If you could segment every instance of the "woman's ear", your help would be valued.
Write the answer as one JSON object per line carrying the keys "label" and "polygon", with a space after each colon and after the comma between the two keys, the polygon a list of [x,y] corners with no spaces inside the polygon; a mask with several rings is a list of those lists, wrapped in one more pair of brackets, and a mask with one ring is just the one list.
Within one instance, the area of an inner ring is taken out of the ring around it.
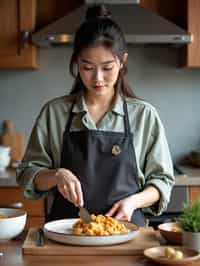
{"label": "woman's ear", "polygon": [[124,53],[123,57],[123,61],[120,66],[120,68],[123,68],[124,63],[126,63],[128,58],[128,53]]}
{"label": "woman's ear", "polygon": [[125,53],[123,57],[123,61],[124,63],[127,62],[128,58],[128,53]]}

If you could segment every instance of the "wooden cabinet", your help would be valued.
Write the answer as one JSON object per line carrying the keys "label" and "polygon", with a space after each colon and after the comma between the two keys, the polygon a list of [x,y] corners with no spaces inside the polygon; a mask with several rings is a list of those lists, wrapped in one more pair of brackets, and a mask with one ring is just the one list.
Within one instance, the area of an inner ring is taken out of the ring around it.
{"label": "wooden cabinet", "polygon": [[183,50],[181,61],[181,65],[185,67],[194,68],[200,68],[200,22],[199,18],[200,10],[200,0],[169,0],[165,1],[159,0],[141,0],[141,4],[145,7],[153,11],[175,23],[182,27],[184,27],[187,31],[193,35],[193,42],[183,47],[182,52]]}
{"label": "wooden cabinet", "polygon": [[185,66],[188,67],[200,67],[200,22],[199,18],[200,10],[200,1],[198,0],[187,0],[187,31],[193,34],[193,42],[186,47],[185,52]]}
{"label": "wooden cabinet", "polygon": [[195,200],[200,199],[200,186],[191,186],[189,189],[189,194],[190,200],[191,202]]}
{"label": "wooden cabinet", "polygon": [[1,0],[0,3],[0,68],[38,68],[37,59],[37,51],[36,47],[29,43],[25,45],[23,39],[23,32],[29,32],[33,31],[35,27],[36,15],[36,0]]}
{"label": "wooden cabinet", "polygon": [[[0,0],[0,68],[38,68],[38,49],[30,43],[28,45],[24,45],[23,38],[23,32],[31,32],[37,29],[37,30],[51,22],[66,14],[84,2],[80,0],[72,1],[59,0],[59,6],[55,0],[46,0],[42,1],[32,0]],[[187,67],[200,67],[200,28],[199,24],[200,4],[200,0],[169,0],[165,1],[159,0],[140,0],[140,4],[147,8],[172,21],[183,27],[184,25],[188,32],[193,34],[194,39],[192,43],[187,45],[183,49],[183,65]]]}
{"label": "wooden cabinet", "polygon": [[21,188],[15,187],[0,187],[0,203],[3,204],[13,203],[18,202],[22,202],[24,206],[23,209],[27,211],[28,216],[27,217],[26,229],[31,228],[29,227],[39,226],[43,225],[45,221],[45,203],[43,199],[41,200],[35,200],[37,201],[25,199],[23,196],[23,191]]}

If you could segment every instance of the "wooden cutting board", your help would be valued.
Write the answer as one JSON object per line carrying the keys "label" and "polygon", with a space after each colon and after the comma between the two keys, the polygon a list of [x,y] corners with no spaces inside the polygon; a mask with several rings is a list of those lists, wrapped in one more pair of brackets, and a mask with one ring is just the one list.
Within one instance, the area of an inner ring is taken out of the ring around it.
{"label": "wooden cutting board", "polygon": [[10,153],[11,157],[11,161],[13,162],[17,161],[21,161],[24,155],[25,145],[24,137],[22,133],[15,132],[14,124],[12,120],[7,120],[4,122],[5,128],[5,135],[4,133],[1,137],[1,142],[3,145],[11,147],[11,151]]}
{"label": "wooden cutting board", "polygon": [[128,242],[116,245],[104,246],[76,246],[63,244],[59,243],[46,239],[45,240],[45,246],[41,247],[36,246],[36,240],[37,228],[30,228],[27,235],[22,248],[24,254],[29,255],[58,255],[71,256],[76,255],[74,256],[85,255],[139,255],[143,254],[143,250],[150,247],[159,246],[160,244],[156,236],[154,229],[150,227],[144,228],[140,227],[140,232],[137,237],[132,240]]}

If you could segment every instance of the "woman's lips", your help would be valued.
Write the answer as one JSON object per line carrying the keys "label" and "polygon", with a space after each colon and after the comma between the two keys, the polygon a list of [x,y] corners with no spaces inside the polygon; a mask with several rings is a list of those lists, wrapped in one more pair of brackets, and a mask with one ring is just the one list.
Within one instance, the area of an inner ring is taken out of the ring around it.
{"label": "woman's lips", "polygon": [[98,85],[93,87],[97,90],[101,90],[105,88],[105,86],[103,85]]}

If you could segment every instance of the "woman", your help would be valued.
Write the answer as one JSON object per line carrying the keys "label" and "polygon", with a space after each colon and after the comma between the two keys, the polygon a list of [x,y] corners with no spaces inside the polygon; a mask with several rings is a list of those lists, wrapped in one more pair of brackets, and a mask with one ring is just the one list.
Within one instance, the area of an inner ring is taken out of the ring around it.
{"label": "woman", "polygon": [[125,79],[127,56],[127,50],[123,34],[120,28],[110,17],[109,11],[102,5],[88,8],[85,21],[76,32],[70,66],[70,70],[74,77],[75,81],[72,92],[69,96],[60,97],[49,102],[44,106],[34,126],[24,159],[18,170],[17,182],[25,188],[25,197],[36,199],[47,195],[48,212],[46,219],[51,220],[65,218],[78,217],[78,206],[85,206],[92,213],[99,213],[112,216],[118,219],[132,221],[141,225],[145,225],[145,218],[141,209],[148,207],[153,214],[158,215],[165,209],[169,201],[171,190],[174,180],[171,160],[163,126],[155,109],[149,104],[136,98]]}

